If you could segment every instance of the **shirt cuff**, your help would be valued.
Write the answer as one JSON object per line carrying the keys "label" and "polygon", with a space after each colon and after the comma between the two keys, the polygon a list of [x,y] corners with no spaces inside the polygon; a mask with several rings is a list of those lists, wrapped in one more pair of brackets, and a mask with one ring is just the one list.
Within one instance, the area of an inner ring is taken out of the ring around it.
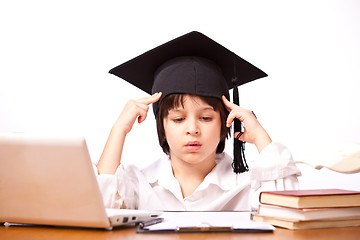
{"label": "shirt cuff", "polygon": [[287,147],[279,143],[272,142],[266,147],[262,150],[257,159],[249,164],[249,170],[251,175],[251,179],[259,181],[271,181],[279,179],[283,179],[289,176],[294,175],[300,176],[301,172],[296,165],[290,152]]}

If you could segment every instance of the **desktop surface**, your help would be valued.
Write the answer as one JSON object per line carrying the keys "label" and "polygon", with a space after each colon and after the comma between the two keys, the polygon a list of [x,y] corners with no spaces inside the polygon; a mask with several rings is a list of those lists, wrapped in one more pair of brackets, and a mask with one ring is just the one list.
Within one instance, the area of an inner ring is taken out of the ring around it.
{"label": "desktop surface", "polygon": [[116,239],[162,240],[165,239],[175,239],[179,240],[184,239],[228,239],[242,239],[246,240],[257,239],[255,240],[272,239],[282,240],[289,239],[295,240],[300,239],[305,240],[315,239],[319,240],[324,239],[328,240],[343,239],[349,240],[356,239],[360,239],[360,227],[335,228],[323,229],[299,230],[290,230],[281,228],[277,228],[273,233],[174,233],[158,234],[150,233],[140,234],[135,232],[135,228],[131,227],[124,227],[116,228],[112,231],[93,229],[56,227],[42,226],[0,226],[0,239],[12,240],[19,239],[66,239],[81,240],[85,239],[89,240],[94,239],[98,240],[105,239],[109,240]]}

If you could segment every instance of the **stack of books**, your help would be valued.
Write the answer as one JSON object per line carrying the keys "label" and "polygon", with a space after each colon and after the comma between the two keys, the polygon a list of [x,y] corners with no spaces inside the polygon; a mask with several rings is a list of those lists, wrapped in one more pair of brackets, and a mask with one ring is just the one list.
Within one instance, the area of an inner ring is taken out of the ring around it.
{"label": "stack of books", "polygon": [[360,226],[360,192],[338,189],[318,189],[316,190],[275,191],[262,192],[260,195],[260,204],[257,213],[251,216],[254,221],[266,222],[276,226],[292,229],[303,229],[322,228],[341,227]]}

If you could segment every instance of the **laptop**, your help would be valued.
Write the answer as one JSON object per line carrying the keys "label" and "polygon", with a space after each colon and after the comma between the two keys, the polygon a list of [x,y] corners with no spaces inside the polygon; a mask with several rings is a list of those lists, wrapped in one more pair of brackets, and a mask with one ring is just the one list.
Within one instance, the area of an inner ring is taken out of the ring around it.
{"label": "laptop", "polygon": [[6,134],[0,133],[0,223],[16,223],[96,228],[112,229],[114,227],[148,221],[158,218],[161,212],[119,209],[105,209],[101,194],[87,147],[85,139],[76,137],[59,137],[37,136],[25,134]]}

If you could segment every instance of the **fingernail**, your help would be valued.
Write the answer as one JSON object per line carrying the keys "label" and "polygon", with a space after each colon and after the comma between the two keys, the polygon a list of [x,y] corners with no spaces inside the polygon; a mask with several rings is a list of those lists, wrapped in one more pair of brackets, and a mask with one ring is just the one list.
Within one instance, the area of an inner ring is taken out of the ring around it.
{"label": "fingernail", "polygon": [[239,132],[235,138],[235,139],[240,140],[238,139],[242,136],[243,132]]}

